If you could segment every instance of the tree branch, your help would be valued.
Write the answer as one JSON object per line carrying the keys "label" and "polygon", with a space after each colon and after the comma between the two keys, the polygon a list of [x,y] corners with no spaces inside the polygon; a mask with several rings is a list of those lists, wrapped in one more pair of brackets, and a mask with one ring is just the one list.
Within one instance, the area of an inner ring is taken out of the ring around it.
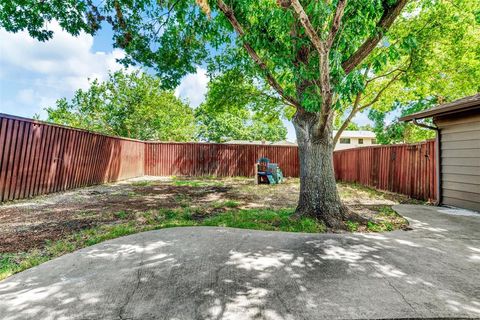
{"label": "tree branch", "polygon": [[292,0],[291,5],[297,15],[309,38],[316,49],[320,54],[324,53],[325,49],[324,45],[310,21],[308,16],[304,10],[299,0]]}
{"label": "tree branch", "polygon": [[[244,41],[243,40],[243,45],[245,49],[249,55],[265,74],[266,80],[272,87],[284,100],[297,108],[301,107],[299,102],[292,97],[286,94],[284,90],[269,71],[266,64],[260,57],[250,44]],[[222,0],[217,0],[217,4],[219,8],[232,25],[234,29],[240,37],[244,37],[245,32],[242,26],[236,18],[232,9]]]}
{"label": "tree branch", "polygon": [[[358,112],[362,111],[376,103],[380,98],[383,93],[392,85],[405,70],[397,68],[387,74],[390,74],[396,71],[401,71],[393,77],[377,94],[370,102],[364,105],[360,105],[362,94],[362,92],[358,92],[355,99],[352,109],[350,113],[342,125],[337,132],[334,138],[334,146],[338,141],[342,132],[346,129],[353,118]],[[368,69],[367,69],[364,76],[368,73]],[[368,86],[368,81],[367,84]]]}
{"label": "tree branch", "polygon": [[334,147],[336,145],[340,137],[343,132],[348,126],[348,125],[359,110],[359,105],[362,94],[362,92],[358,92],[355,99],[354,104],[350,113],[341,126],[338,130],[334,138],[333,143]]}
{"label": "tree branch", "polygon": [[384,87],[380,89],[376,96],[368,103],[360,107],[358,111],[363,110],[369,107],[378,101],[381,96],[385,90],[389,88],[398,78],[401,74],[403,72],[400,72],[394,76]]}
{"label": "tree branch", "polygon": [[366,80],[366,84],[367,84],[381,78],[387,77],[389,75],[397,71],[406,72],[406,70],[399,67],[398,67],[381,75],[373,77],[373,78]]}
{"label": "tree branch", "polygon": [[369,38],[358,48],[356,52],[351,55],[347,60],[342,63],[342,66],[346,74],[348,74],[358,66],[371,52],[375,48],[382,38],[385,31],[389,29],[404,7],[407,4],[408,0],[397,0],[396,4],[386,9],[383,14],[381,18],[377,24],[377,27],[380,31],[374,36]]}
{"label": "tree branch", "polygon": [[327,49],[330,49],[332,45],[340,27],[345,8],[347,4],[347,0],[339,0],[336,10],[335,15],[333,19],[331,29],[329,33],[328,38],[326,43]]}

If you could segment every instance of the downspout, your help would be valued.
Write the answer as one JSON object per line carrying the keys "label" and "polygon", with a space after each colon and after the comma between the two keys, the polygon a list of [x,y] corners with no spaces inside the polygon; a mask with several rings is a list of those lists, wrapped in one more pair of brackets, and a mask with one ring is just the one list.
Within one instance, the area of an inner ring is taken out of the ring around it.
{"label": "downspout", "polygon": [[436,131],[435,147],[436,159],[436,182],[437,198],[434,204],[436,206],[440,205],[441,201],[441,166],[441,162],[440,149],[441,141],[440,130],[441,129],[436,126],[430,126],[423,123],[418,122],[415,118],[411,121],[417,126]]}

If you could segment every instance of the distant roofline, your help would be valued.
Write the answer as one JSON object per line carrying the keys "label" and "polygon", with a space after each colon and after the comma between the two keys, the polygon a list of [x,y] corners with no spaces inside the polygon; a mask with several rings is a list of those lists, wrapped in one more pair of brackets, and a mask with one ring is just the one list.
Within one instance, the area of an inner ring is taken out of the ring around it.
{"label": "distant roofline", "polygon": [[399,118],[400,121],[411,121],[415,119],[422,119],[434,116],[450,114],[465,111],[472,109],[480,108],[480,92],[479,94],[462,98],[449,103],[444,104],[419,112],[412,114]]}

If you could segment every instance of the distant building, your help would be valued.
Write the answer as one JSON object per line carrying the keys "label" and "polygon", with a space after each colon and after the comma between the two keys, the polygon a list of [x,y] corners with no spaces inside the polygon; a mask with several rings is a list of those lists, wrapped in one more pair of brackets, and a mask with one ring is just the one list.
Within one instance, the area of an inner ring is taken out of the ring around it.
{"label": "distant building", "polygon": [[[362,130],[356,131],[350,130],[346,130],[341,133],[341,135],[335,147],[335,150],[340,150],[359,147],[375,145],[377,144],[376,137],[375,133],[368,131]],[[333,135],[336,135],[337,131],[334,131]]]}
{"label": "distant building", "polygon": [[[346,130],[343,131],[339,140],[336,146],[335,145],[335,150],[340,150],[365,146],[377,145],[375,133],[368,131],[362,130],[358,131]],[[297,142],[292,142],[285,140],[276,142],[256,140],[232,140],[224,143],[227,144],[232,144],[255,145],[266,145],[289,146],[297,146]],[[336,132],[335,130],[333,134],[335,136]]]}

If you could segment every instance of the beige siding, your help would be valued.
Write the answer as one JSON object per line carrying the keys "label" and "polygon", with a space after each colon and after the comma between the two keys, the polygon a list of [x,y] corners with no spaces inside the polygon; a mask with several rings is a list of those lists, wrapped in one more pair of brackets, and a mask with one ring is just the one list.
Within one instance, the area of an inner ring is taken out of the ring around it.
{"label": "beige siding", "polygon": [[466,114],[451,115],[435,119],[435,122],[441,130],[441,162],[442,200],[443,204],[461,207],[474,210],[480,211],[480,109]]}

